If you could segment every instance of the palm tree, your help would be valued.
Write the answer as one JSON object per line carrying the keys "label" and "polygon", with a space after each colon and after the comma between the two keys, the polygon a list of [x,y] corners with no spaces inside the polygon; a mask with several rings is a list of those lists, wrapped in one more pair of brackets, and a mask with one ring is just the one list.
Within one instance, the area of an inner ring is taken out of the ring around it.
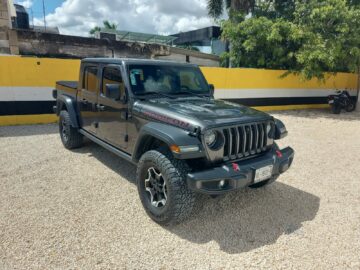
{"label": "palm tree", "polygon": [[224,11],[224,7],[227,9],[230,16],[232,11],[238,12],[242,12],[246,14],[250,13],[254,9],[255,3],[256,0],[208,0],[207,5],[208,12],[209,16],[215,19],[217,19],[222,16]]}
{"label": "palm tree", "polygon": [[117,25],[115,23],[111,23],[107,20],[106,20],[102,22],[104,23],[103,24],[105,28],[106,29],[111,30],[115,30],[117,29]]}
{"label": "palm tree", "polygon": [[96,32],[100,32],[101,30],[102,29],[98,26],[96,26],[89,31],[90,35],[94,35]]}
{"label": "palm tree", "polygon": [[[104,20],[103,23],[104,28],[103,26],[103,28],[107,30],[116,30],[118,26],[118,25],[114,23],[110,23],[108,20]],[[102,30],[102,28],[98,26],[96,26],[89,31],[90,35],[94,35],[97,31],[98,32]]]}

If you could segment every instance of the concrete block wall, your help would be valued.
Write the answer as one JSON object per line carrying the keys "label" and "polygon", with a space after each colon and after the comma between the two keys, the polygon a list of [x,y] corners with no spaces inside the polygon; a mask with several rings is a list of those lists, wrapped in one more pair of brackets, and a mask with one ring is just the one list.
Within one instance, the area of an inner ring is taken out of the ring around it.
{"label": "concrete block wall", "polygon": [[8,54],[10,53],[10,49],[8,31],[11,25],[10,23],[10,19],[7,0],[0,0],[0,54]]}

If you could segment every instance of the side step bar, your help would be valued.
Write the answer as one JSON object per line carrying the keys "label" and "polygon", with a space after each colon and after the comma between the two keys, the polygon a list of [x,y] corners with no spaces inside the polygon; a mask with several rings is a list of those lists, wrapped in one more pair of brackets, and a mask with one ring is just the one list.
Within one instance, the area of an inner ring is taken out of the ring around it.
{"label": "side step bar", "polygon": [[93,135],[86,131],[82,129],[80,129],[79,132],[83,135],[88,138],[92,141],[98,144],[103,147],[109,151],[122,158],[134,164],[136,164],[137,163],[133,161],[131,155],[128,154],[124,152],[105,142],[99,139]]}

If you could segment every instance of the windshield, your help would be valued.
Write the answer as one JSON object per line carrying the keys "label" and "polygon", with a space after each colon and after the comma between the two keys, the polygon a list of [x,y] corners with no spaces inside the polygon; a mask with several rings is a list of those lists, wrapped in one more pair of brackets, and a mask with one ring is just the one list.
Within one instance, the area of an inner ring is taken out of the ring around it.
{"label": "windshield", "polygon": [[149,93],[176,94],[209,94],[209,87],[204,77],[199,69],[195,67],[162,65],[156,64],[158,65],[129,65],[129,75],[130,83],[133,93],[139,95]]}

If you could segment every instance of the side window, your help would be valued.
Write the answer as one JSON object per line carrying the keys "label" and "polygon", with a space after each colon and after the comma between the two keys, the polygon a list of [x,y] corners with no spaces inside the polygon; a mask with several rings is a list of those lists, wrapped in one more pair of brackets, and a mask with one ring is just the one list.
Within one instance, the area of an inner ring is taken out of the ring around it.
{"label": "side window", "polygon": [[98,82],[97,75],[97,71],[98,71],[97,67],[91,66],[87,66],[89,67],[85,67],[84,74],[84,80],[83,84],[84,88],[85,89],[92,92],[96,92],[97,90]]}
{"label": "side window", "polygon": [[124,96],[125,88],[121,73],[119,69],[114,67],[105,67],[103,71],[102,84],[102,94],[108,98],[112,98],[106,90],[106,85],[110,85],[113,87],[117,87],[120,95],[119,94],[120,97]]}

